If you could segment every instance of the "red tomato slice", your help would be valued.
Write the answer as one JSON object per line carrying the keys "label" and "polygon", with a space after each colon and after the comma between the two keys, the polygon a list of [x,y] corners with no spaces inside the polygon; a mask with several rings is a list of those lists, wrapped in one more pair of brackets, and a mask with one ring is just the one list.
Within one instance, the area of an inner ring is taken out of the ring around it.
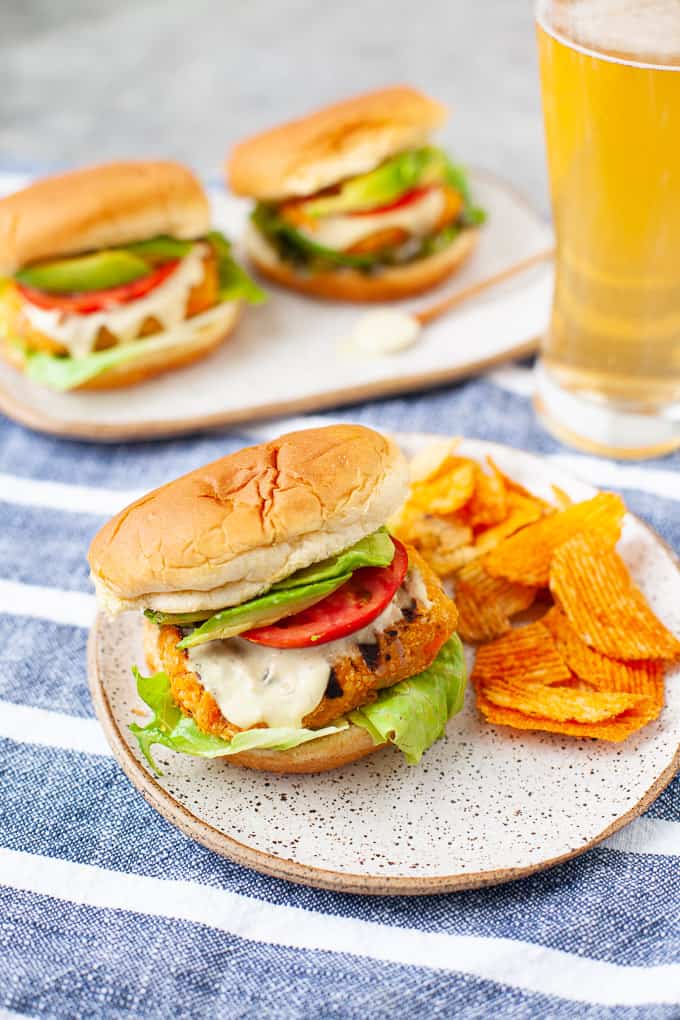
{"label": "red tomato slice", "polygon": [[126,284],[116,287],[104,290],[65,295],[52,294],[16,283],[18,288],[24,298],[31,303],[41,308],[62,311],[66,313],[88,314],[135,300],[144,296],[167,279],[177,267],[180,260],[176,259],[165,263],[145,276]]}
{"label": "red tomato slice", "polygon": [[278,648],[298,648],[319,645],[344,637],[364,627],[374,620],[387,606],[400,586],[408,569],[408,555],[403,545],[392,537],[395,553],[392,563],[386,567],[367,567],[358,569],[345,584],[314,606],[269,625],[244,632],[239,636],[258,644]]}
{"label": "red tomato slice", "polygon": [[410,205],[432,189],[432,186],[411,189],[392,202],[383,205],[348,213],[352,216],[364,216],[378,214],[390,211]]}

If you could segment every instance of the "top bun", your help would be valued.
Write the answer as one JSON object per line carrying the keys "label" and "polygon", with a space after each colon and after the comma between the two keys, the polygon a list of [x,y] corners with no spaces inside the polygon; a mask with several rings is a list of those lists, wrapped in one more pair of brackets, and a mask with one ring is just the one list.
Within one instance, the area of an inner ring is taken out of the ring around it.
{"label": "top bun", "polygon": [[408,86],[395,86],[351,98],[243,141],[233,151],[226,167],[229,186],[237,194],[270,201],[313,194],[340,181],[369,171],[396,153],[424,143],[432,131],[446,119],[446,108]]}
{"label": "top bun", "polygon": [[34,261],[125,244],[163,234],[182,239],[191,239],[206,233],[210,225],[209,204],[203,188],[188,168],[175,162],[129,161],[94,166],[43,179],[12,195],[0,200],[0,275],[11,275],[23,266]]}
{"label": "top bun", "polygon": [[168,612],[191,612],[225,607],[250,599],[294,571],[341,551],[377,529],[398,509],[407,494],[408,474],[405,459],[394,442],[370,429],[354,424],[292,432],[268,443],[246,448],[187,474],[141,498],[108,522],[93,539],[89,554],[93,579],[104,608],[113,612],[142,606]]}

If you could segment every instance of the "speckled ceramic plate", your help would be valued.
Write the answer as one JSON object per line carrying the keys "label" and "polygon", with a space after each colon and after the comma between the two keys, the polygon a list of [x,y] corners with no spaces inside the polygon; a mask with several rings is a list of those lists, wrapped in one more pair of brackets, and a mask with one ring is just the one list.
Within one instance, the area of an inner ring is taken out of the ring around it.
{"label": "speckled ceramic plate", "polygon": [[[446,737],[428,750],[420,766],[408,767],[398,752],[390,748],[351,766],[319,776],[274,776],[182,756],[160,747],[155,750],[164,774],[157,779],[141,759],[127,728],[139,707],[129,665],[143,662],[139,618],[128,613],[113,621],[98,620],[90,640],[90,680],[96,710],[113,752],[135,786],[160,813],[196,840],[240,863],[272,875],[315,886],[366,894],[414,894],[449,891],[497,883],[525,875],[582,853],[636,817],[664,788],[680,764],[680,676],[667,676],[667,703],[661,717],[622,745],[493,727],[480,721],[469,692],[464,711],[450,721]],[[680,574],[676,559],[660,538],[633,516],[627,515],[619,549],[655,611],[676,634],[680,634]],[[548,496],[550,482],[559,485],[577,500],[591,496],[593,489],[532,455],[493,444],[469,440],[462,451],[478,459],[490,452],[503,469],[540,495]],[[408,453],[413,453],[428,437],[408,436],[400,439]]]}
{"label": "speckled ceramic plate", "polygon": [[[54,393],[38,385],[0,358],[0,411],[27,426],[44,432],[96,441],[141,440],[296,413],[432,386],[480,372],[531,352],[548,319],[552,290],[552,266],[546,261],[493,288],[428,326],[416,345],[397,354],[375,357],[350,355],[344,343],[366,306],[312,300],[264,282],[271,298],[262,306],[246,309],[234,333],[210,357],[137,386],[108,391]],[[490,214],[473,255],[455,276],[424,296],[398,303],[406,310],[418,310],[551,248],[553,236],[548,225],[510,186],[485,173],[474,172],[473,193]],[[214,222],[232,238],[241,237],[250,204],[212,188]],[[0,193],[20,186],[20,181],[0,178]]]}

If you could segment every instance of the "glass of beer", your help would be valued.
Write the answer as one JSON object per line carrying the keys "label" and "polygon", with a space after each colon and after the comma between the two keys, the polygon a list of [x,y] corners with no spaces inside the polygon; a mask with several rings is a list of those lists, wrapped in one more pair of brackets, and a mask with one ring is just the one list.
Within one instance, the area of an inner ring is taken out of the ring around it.
{"label": "glass of beer", "polygon": [[626,457],[656,456],[680,446],[680,2],[672,0],[538,0],[536,18],[547,151],[556,242],[556,274],[552,314],[537,368],[536,410],[549,429],[561,439],[594,452]]}

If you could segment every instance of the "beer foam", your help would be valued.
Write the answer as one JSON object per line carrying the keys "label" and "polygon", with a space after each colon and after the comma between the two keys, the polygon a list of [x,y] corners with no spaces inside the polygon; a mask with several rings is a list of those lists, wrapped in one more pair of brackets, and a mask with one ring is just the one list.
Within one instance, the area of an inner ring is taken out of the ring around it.
{"label": "beer foam", "polygon": [[538,19],[548,31],[558,33],[563,39],[598,55],[628,63],[680,68],[680,6],[677,0],[555,0],[539,3]]}

